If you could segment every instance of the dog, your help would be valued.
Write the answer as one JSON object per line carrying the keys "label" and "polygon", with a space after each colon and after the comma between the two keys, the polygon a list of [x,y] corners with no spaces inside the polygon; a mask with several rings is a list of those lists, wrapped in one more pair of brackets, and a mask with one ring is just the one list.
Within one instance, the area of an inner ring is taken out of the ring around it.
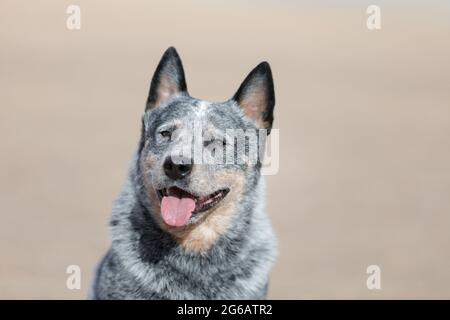
{"label": "dog", "polygon": [[[264,149],[263,131],[269,134],[272,127],[275,98],[271,68],[267,62],[262,62],[249,73],[233,97],[225,102],[209,102],[191,97],[188,93],[182,62],[175,48],[169,47],[162,56],[152,79],[142,123],[140,142],[131,163],[128,178],[113,207],[110,223],[112,245],[97,267],[89,296],[93,299],[265,299],[267,294],[269,274],[277,254],[277,243],[265,209],[265,185],[261,170],[261,158],[251,161],[248,143],[237,145],[238,135],[231,139],[227,133],[230,129],[241,133],[256,132],[259,152]],[[182,150],[192,151],[193,126],[200,128],[201,138],[199,145],[214,156],[215,161],[195,161],[193,154]],[[234,157],[234,161],[223,161],[227,156]],[[245,141],[254,140],[246,136]]]}

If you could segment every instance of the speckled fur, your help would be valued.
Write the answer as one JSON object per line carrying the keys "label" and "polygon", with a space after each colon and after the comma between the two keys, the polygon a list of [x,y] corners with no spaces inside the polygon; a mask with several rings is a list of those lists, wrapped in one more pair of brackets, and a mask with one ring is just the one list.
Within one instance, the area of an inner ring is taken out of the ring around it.
{"label": "speckled fur", "polygon": [[[182,141],[175,138],[169,143],[162,142],[157,138],[158,129],[167,124],[174,125],[183,134],[194,121],[201,122],[204,130],[224,132],[227,128],[254,129],[261,125],[269,131],[272,124],[274,99],[272,77],[268,64],[264,63],[255,68],[232,99],[219,103],[207,102],[190,97],[187,91],[182,65],[176,50],[170,47],[164,55],[154,75],[144,116],[141,140],[131,163],[128,179],[114,204],[110,225],[112,238],[111,247],[97,268],[90,295],[94,299],[261,299],[266,297],[269,273],[276,255],[276,241],[265,210],[264,180],[260,173],[260,164],[204,164],[196,165],[190,177],[176,182],[168,180],[162,169],[162,162],[169,152],[182,147]],[[164,224],[160,218],[160,209],[154,190],[168,185],[175,185],[196,194],[205,195],[226,186],[232,190],[215,209],[192,218],[184,230],[174,230]],[[252,108],[250,113],[246,109],[248,105]],[[252,97],[252,92],[257,93],[258,97]]]}

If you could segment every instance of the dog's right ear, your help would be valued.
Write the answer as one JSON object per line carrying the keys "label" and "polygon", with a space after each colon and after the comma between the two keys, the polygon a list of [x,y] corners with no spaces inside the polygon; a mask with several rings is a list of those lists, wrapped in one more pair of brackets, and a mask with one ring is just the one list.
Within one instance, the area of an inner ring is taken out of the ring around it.
{"label": "dog's right ear", "polygon": [[152,79],[146,106],[146,110],[154,108],[162,105],[172,97],[183,92],[187,92],[187,89],[184,72],[181,60],[175,48],[170,46],[164,53],[157,67]]}
{"label": "dog's right ear", "polygon": [[273,114],[275,103],[275,98],[273,80],[270,65],[266,62],[262,62],[252,70],[243,82],[236,93],[233,98],[244,111],[247,117],[254,121],[257,126],[261,129],[267,129],[269,135],[274,118]]}

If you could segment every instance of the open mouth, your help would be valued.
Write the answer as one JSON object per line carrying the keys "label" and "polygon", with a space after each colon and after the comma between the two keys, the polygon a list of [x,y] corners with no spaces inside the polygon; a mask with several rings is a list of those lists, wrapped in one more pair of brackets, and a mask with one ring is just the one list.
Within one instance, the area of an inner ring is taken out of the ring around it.
{"label": "open mouth", "polygon": [[203,197],[199,197],[177,187],[171,187],[169,188],[161,189],[157,191],[159,197],[161,202],[161,212],[164,222],[169,225],[179,227],[187,224],[192,215],[209,210],[214,207],[226,196],[230,189],[222,189]]}

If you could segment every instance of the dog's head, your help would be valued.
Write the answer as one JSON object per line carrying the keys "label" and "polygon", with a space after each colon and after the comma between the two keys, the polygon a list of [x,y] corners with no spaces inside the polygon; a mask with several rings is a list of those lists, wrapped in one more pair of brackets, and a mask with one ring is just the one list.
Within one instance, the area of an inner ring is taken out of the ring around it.
{"label": "dog's head", "polygon": [[198,233],[197,237],[209,238],[213,241],[218,234],[223,233],[229,224],[231,218],[248,190],[255,186],[260,174],[260,157],[264,147],[265,133],[269,133],[272,126],[275,100],[271,70],[268,62],[263,62],[251,71],[232,98],[225,102],[209,102],[193,98],[188,93],[182,63],[179,56],[174,48],[169,48],[164,54],[156,70],[152,80],[144,116],[138,163],[145,193],[152,208],[151,213],[162,229],[195,246],[193,238],[186,239],[187,235]]}

